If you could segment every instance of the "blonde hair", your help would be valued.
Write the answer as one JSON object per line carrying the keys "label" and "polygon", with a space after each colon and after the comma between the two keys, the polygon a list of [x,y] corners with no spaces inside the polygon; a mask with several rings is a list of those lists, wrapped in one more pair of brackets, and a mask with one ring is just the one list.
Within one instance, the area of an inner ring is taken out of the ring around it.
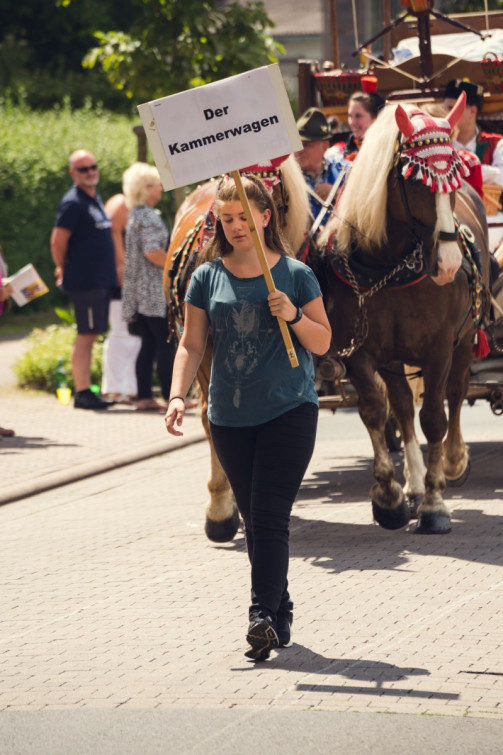
{"label": "blonde hair", "polygon": [[147,190],[150,185],[160,182],[160,177],[156,167],[144,162],[135,162],[123,173],[123,190],[128,208],[145,205],[148,194]]}
{"label": "blonde hair", "polygon": [[310,211],[308,194],[305,188],[305,180],[300,167],[293,153],[281,165],[280,170],[284,193],[287,204],[287,210],[285,214],[284,227],[281,232],[294,252],[300,248],[307,231]]}
{"label": "blonde hair", "polygon": [[[369,249],[374,245],[381,246],[386,240],[387,177],[393,164],[399,131],[395,119],[396,105],[385,107],[368,130],[357,158],[353,164],[340,201],[336,209],[338,218],[329,222],[320,237],[320,245],[327,240],[335,225],[337,229],[337,246],[340,251],[347,254],[350,249],[355,228],[365,232],[358,236],[358,242],[361,247]],[[406,110],[412,111],[412,107],[404,106]]]}

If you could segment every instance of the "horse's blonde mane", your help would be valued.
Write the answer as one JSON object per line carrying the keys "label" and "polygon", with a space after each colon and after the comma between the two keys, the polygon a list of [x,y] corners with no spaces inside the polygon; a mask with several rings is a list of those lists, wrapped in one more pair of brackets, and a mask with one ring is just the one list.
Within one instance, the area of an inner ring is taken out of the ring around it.
{"label": "horse's blonde mane", "polygon": [[295,255],[300,247],[304,238],[308,226],[309,216],[309,201],[307,193],[305,181],[302,172],[294,154],[291,154],[281,165],[281,174],[287,196],[288,206],[288,210],[285,217],[286,225],[283,232],[291,248],[293,254]]}
{"label": "horse's blonde mane", "polygon": [[386,240],[387,177],[393,163],[398,133],[395,117],[396,105],[385,107],[376,120],[367,131],[361,148],[352,166],[343,191],[341,199],[336,209],[336,216],[329,222],[320,240],[320,244],[326,243],[330,234],[336,232],[338,250],[348,254],[351,241],[355,236],[355,229],[362,232],[357,237],[358,245],[367,249],[374,245],[382,245]]}

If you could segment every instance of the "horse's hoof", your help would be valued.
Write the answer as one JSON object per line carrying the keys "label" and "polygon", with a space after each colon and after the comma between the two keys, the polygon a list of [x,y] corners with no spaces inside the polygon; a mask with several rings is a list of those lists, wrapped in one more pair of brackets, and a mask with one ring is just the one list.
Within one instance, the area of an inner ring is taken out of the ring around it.
{"label": "horse's hoof", "polygon": [[463,474],[457,478],[451,479],[446,478],[446,484],[450,487],[461,487],[465,483],[469,476],[471,469],[471,462],[469,459]]}
{"label": "horse's hoof", "polygon": [[239,516],[237,510],[235,510],[231,518],[223,520],[222,522],[216,522],[207,518],[205,524],[205,534],[211,541],[219,543],[232,541],[239,527]]}
{"label": "horse's hoof", "polygon": [[426,513],[420,513],[416,526],[414,530],[414,534],[448,534],[451,530],[451,524],[450,515],[443,513],[428,512]]}
{"label": "horse's hoof", "polygon": [[410,519],[417,519],[418,515],[418,510],[423,500],[424,496],[419,494],[406,495],[405,499],[409,505],[410,515]]}
{"label": "horse's hoof", "polygon": [[410,522],[410,512],[408,504],[404,498],[399,506],[393,509],[386,509],[378,506],[376,502],[372,500],[372,505],[373,515],[376,522],[385,529],[394,530],[404,527]]}

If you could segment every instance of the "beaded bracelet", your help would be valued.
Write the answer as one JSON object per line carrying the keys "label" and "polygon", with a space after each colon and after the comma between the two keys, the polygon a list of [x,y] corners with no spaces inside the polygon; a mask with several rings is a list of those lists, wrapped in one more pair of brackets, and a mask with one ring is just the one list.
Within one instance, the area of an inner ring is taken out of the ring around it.
{"label": "beaded bracelet", "polygon": [[173,400],[177,399],[181,399],[185,404],[185,398],[181,396],[173,396],[175,397],[171,397],[168,402],[168,406]]}

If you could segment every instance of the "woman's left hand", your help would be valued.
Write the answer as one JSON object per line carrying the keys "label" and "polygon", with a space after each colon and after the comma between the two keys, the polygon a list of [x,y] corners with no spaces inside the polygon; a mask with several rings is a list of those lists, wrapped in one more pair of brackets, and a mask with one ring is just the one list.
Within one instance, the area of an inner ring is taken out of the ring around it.
{"label": "woman's left hand", "polygon": [[1,285],[0,283],[0,302],[2,302],[8,300],[11,295],[13,294],[13,290],[11,285],[9,284]]}
{"label": "woman's left hand", "polygon": [[167,410],[165,416],[165,423],[167,432],[175,436],[182,436],[183,432],[177,428],[181,426],[183,422],[185,411],[185,403],[182,397],[175,397],[169,401]]}
{"label": "woman's left hand", "polygon": [[268,295],[268,300],[270,311],[273,316],[280,317],[287,322],[293,320],[295,317],[297,312],[297,308],[291,301],[286,294],[277,290]]}

